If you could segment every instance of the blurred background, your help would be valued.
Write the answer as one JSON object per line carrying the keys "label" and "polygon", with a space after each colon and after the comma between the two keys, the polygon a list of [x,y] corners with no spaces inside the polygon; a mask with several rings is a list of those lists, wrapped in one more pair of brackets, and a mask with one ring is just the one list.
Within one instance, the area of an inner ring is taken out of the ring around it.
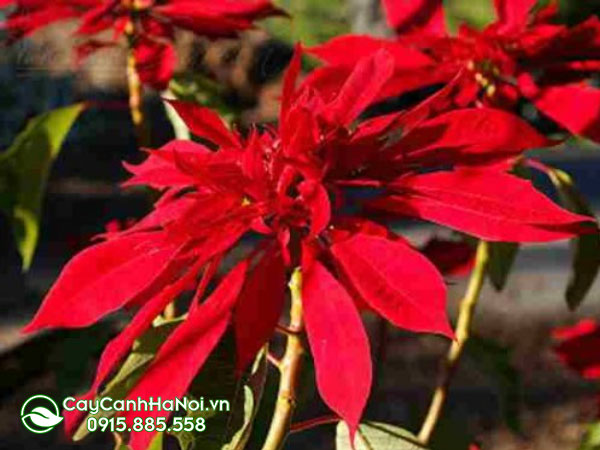
{"label": "blurred background", "polygon": [[[77,68],[73,62],[73,24],[61,21],[12,46],[0,48],[0,151],[8,147],[30,118],[51,109],[81,101],[91,104],[74,126],[52,169],[43,205],[40,240],[30,271],[24,274],[7,219],[0,216],[0,449],[112,448],[111,436],[98,434],[80,443],[69,443],[56,432],[38,436],[25,431],[19,421],[19,409],[26,398],[39,392],[60,398],[80,391],[90,384],[100,350],[119,325],[119,316],[91,329],[24,337],[18,331],[31,317],[64,263],[110,223],[141,217],[151,205],[146,191],[118,188],[127,175],[120,161],[136,162],[140,159],[127,105],[124,50],[112,49],[96,53]],[[571,262],[568,242],[526,247],[519,254],[505,290],[499,293],[487,286],[475,320],[476,344],[471,351],[487,356],[471,360],[467,354],[452,388],[446,416],[434,443],[433,449],[463,450],[475,439],[486,450],[558,450],[576,448],[587,425],[597,416],[596,386],[567,371],[551,353],[550,329],[575,322],[579,317],[600,316],[600,286],[597,281],[579,311],[570,313],[563,299]],[[214,108],[244,127],[256,122],[267,123],[276,119],[282,73],[292,54],[292,44],[299,40],[309,46],[347,32],[389,35],[376,0],[282,0],[277,2],[289,11],[294,20],[268,19],[260,29],[244,33],[240,40],[203,41],[183,32],[178,35],[179,73],[174,88]],[[387,361],[378,365],[377,380],[366,417],[415,429],[426,410],[440,359],[448,343],[435,337],[409,335],[397,330],[383,330],[378,322],[368,319],[375,359]],[[539,152],[540,158],[570,173],[595,210],[600,209],[600,149],[587,142],[571,141],[559,151]],[[174,137],[175,131],[157,92],[147,92],[143,101],[150,120],[152,146],[160,146]],[[448,2],[452,27],[463,20],[480,27],[494,16],[488,0],[456,0]],[[289,449],[333,448],[334,429],[325,425],[303,435],[291,435]],[[600,10],[600,1],[563,1],[563,18],[572,23]],[[432,226],[405,224],[401,231],[416,243],[423,243],[433,234],[445,234]],[[299,419],[314,417],[326,410],[309,392],[299,411]],[[464,279],[451,279],[451,315],[464,288]],[[376,345],[387,332],[389,339],[387,346]]]}

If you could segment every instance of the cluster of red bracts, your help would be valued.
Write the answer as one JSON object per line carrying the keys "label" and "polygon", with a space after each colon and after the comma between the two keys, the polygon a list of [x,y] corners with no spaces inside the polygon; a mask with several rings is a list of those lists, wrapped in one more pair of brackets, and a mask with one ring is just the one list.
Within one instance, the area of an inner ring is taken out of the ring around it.
{"label": "cluster of red bracts", "polygon": [[[15,6],[4,25],[12,40],[21,38],[51,23],[67,19],[80,19],[76,34],[85,40],[77,48],[78,61],[101,49],[118,45],[118,40],[126,34],[134,54],[141,82],[156,89],[163,90],[172,77],[176,64],[176,56],[173,44],[175,29],[180,28],[208,38],[229,37],[252,27],[254,21],[268,16],[284,14],[281,10],[275,8],[269,0],[62,0],[0,0],[0,7]],[[95,39],[91,37],[106,30],[113,30],[113,39],[108,41]]]}
{"label": "cluster of red bracts", "polygon": [[600,141],[600,90],[588,82],[600,68],[600,20],[595,16],[573,28],[554,23],[557,11],[556,2],[539,9],[537,0],[494,0],[497,20],[479,31],[462,24],[456,36],[446,31],[442,0],[423,0],[411,2],[383,0],[389,25],[399,32],[397,39],[392,40],[356,35],[341,36],[310,51],[331,66],[329,70],[314,74],[315,81],[334,91],[353,67],[357,57],[369,55],[381,48],[387,49],[394,57],[394,75],[382,93],[382,98],[399,95],[417,89],[431,87],[458,78],[452,97],[454,107],[479,106],[486,105],[513,111],[523,101],[530,102],[545,116],[570,133]]}
{"label": "cluster of red bracts", "polygon": [[[153,152],[141,166],[127,166],[133,175],[127,185],[148,185],[164,192],[151,213],[127,230],[107,233],[103,241],[85,250],[68,263],[26,332],[58,327],[84,327],[121,308],[138,309],[128,326],[105,347],[92,388],[85,398],[91,398],[159,313],[184,291],[196,291],[186,320],[170,335],[128,398],[181,397],[231,322],[237,341],[237,368],[241,374],[275,330],[284,305],[289,275],[298,266],[302,273],[302,299],[307,336],[315,363],[318,389],[325,402],[355,431],[370,392],[372,375],[369,345],[359,311],[372,310],[403,329],[454,336],[446,314],[446,288],[443,278],[432,263],[404,239],[373,219],[373,212],[430,221],[490,241],[540,242],[574,237],[590,219],[561,209],[526,181],[507,171],[525,149],[551,144],[530,125],[508,112],[484,107],[444,111],[453,91],[452,84],[412,109],[361,121],[358,116],[378,99],[396,74],[394,54],[382,49],[358,62],[336,92],[319,90],[310,77],[296,88],[301,52],[298,48],[284,80],[279,127],[253,130],[247,136],[228,130],[218,117],[204,108],[181,102],[171,102],[193,133],[212,143],[216,151],[191,141],[175,141]],[[251,253],[223,275],[222,261],[249,235],[260,237]],[[130,444],[134,450],[146,449],[153,435],[145,431],[132,433]],[[75,411],[67,415],[67,428],[72,432],[83,417]],[[208,284],[218,280],[217,288],[205,299]],[[149,416],[169,414],[154,410]]]}

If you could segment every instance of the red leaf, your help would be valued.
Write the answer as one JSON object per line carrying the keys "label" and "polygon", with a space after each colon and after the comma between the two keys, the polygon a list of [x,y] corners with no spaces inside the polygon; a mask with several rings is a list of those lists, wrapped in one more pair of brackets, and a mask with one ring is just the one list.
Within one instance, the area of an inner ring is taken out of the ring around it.
{"label": "red leaf", "polygon": [[400,194],[374,201],[373,206],[405,215],[417,217],[459,230],[490,241],[529,242],[540,242],[570,238],[581,232],[581,223],[591,220],[587,217],[575,214],[559,207],[532,187],[531,183],[515,176],[491,170],[463,170],[402,177],[394,183],[393,188]]}
{"label": "red leaf", "polygon": [[348,125],[354,120],[369,106],[373,103],[381,90],[393,74],[394,68],[394,63],[389,53],[381,49],[374,55],[360,61],[345,82],[336,98],[327,107],[327,112],[332,121],[341,125]]}
{"label": "red leaf", "polygon": [[563,363],[578,373],[583,377],[589,379],[600,379],[600,354],[598,350],[600,347],[600,327],[596,321],[591,319],[584,319],[575,325],[554,330],[554,335],[559,341],[554,350]]}
{"label": "red leaf", "polygon": [[382,2],[389,26],[400,33],[417,29],[434,34],[444,34],[445,30],[445,20],[442,0],[383,0]]}
{"label": "red leaf", "polygon": [[422,123],[387,151],[398,154],[399,159],[426,164],[473,164],[493,162],[516,156],[528,149],[547,146],[552,143],[526,122],[513,114],[497,109],[483,108],[450,111]]}
{"label": "red leaf", "polygon": [[238,148],[240,145],[239,139],[227,128],[219,116],[209,109],[190,102],[186,102],[174,100],[167,100],[175,109],[182,119],[193,133],[198,136],[209,140],[221,147]]}
{"label": "red leaf", "polygon": [[[174,299],[194,281],[198,271],[206,260],[202,259],[197,262],[178,280],[161,291],[143,306],[121,333],[109,342],[102,353],[93,384],[89,391],[81,398],[94,398],[100,386],[107,378],[118,363],[125,357],[137,338],[149,328],[153,321],[164,309]],[[76,411],[65,411],[65,425],[67,434],[72,435],[86,414],[84,411],[74,410]]]}
{"label": "red leaf", "polygon": [[301,70],[302,56],[302,47],[299,43],[295,45],[293,57],[284,75],[281,100],[280,115],[280,123],[283,123],[288,113],[293,100],[296,87],[296,83]]}
{"label": "red leaf", "polygon": [[259,350],[270,338],[280,318],[285,300],[286,286],[286,273],[283,258],[276,242],[269,246],[247,278],[234,313],[234,323],[236,340],[237,356],[236,370],[240,374],[254,358]]}
{"label": "red leaf", "polygon": [[440,274],[433,264],[421,254],[402,241],[391,241],[384,238],[362,234],[358,234],[353,237],[331,247],[331,251],[344,272],[355,289],[370,306],[395,325],[412,331],[437,333],[452,338],[453,334],[446,314],[446,287]]}
{"label": "red leaf", "polygon": [[195,155],[202,156],[211,154],[210,150],[203,146],[192,141],[178,140],[174,140],[157,150],[150,151],[148,158],[139,165],[135,165],[124,163],[124,167],[134,175],[122,185],[126,187],[130,186],[145,185],[158,189],[189,186],[194,184],[195,180],[191,175],[183,171],[176,163],[176,158],[185,159],[186,155],[191,157]]}
{"label": "red leaf", "polygon": [[529,14],[538,1],[536,0],[494,0],[494,2],[498,19],[499,30],[507,33],[516,32],[523,28],[528,24],[529,18]]}
{"label": "red leaf", "polygon": [[472,246],[463,241],[453,241],[434,237],[428,241],[421,251],[437,268],[443,275],[460,276],[468,274],[474,266],[475,251]]}
{"label": "red leaf", "polygon": [[308,49],[308,53],[312,54],[331,65],[337,65],[355,67],[358,58],[365,57],[372,55],[383,49],[388,52],[394,60],[396,68],[409,69],[416,69],[433,65],[433,60],[420,51],[399,42],[374,37],[366,35],[344,35],[333,38],[325,43]]}
{"label": "red leaf", "polygon": [[[151,398],[174,399],[182,396],[217,344],[226,330],[234,303],[237,299],[243,284],[248,263],[243,262],[230,272],[223,280],[212,295],[199,307],[192,312],[185,321],[172,333],[159,350],[151,365],[129,394],[128,399],[140,399],[147,400]],[[133,432],[129,443],[133,450],[146,450],[155,432]],[[151,411],[129,411],[122,414],[130,424],[134,416],[149,417],[170,417],[170,412],[155,409]]]}
{"label": "red leaf", "polygon": [[581,83],[570,84],[559,86],[537,87],[525,77],[521,77],[520,81],[521,87],[524,93],[540,111],[574,134],[587,137],[600,143],[600,89]]}
{"label": "red leaf", "polygon": [[135,42],[134,51],[136,62],[136,68],[141,82],[151,86],[155,89],[160,91],[165,89],[172,77],[177,61],[177,59],[174,47],[169,43],[164,43],[140,36]]}
{"label": "red leaf", "polygon": [[316,260],[310,267],[303,269],[302,300],[309,344],[314,358],[318,391],[327,405],[348,423],[352,437],[356,430],[369,395],[372,379],[372,368],[368,338],[360,317],[352,299],[337,280]]}
{"label": "red leaf", "polygon": [[331,219],[331,205],[327,190],[322,184],[316,181],[303,181],[298,187],[298,189],[304,202],[309,209],[311,218],[310,229],[311,236],[315,236],[322,232],[329,224]]}
{"label": "red leaf", "polygon": [[22,331],[29,333],[45,328],[65,327],[74,328],[87,326],[121,307],[151,284],[165,269],[174,256],[177,250],[175,246],[163,243],[163,235],[159,233],[143,233],[117,238],[93,246],[78,254],[66,265],[58,279],[47,295],[35,317]]}

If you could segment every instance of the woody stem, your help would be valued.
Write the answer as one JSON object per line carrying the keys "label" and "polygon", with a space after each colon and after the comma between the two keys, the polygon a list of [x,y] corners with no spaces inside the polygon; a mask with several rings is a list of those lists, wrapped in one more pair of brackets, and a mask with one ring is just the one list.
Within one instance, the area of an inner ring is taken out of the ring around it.
{"label": "woody stem", "polygon": [[141,82],[137,68],[137,62],[134,49],[136,36],[135,11],[136,3],[134,0],[133,5],[134,11],[125,29],[125,33],[128,41],[127,68],[127,74],[129,98],[129,106],[131,117],[135,130],[138,146],[144,146],[148,145],[148,139],[143,108],[143,86]]}
{"label": "woody stem", "polygon": [[455,339],[452,343],[444,359],[439,378],[426,416],[418,435],[418,441],[424,445],[429,443],[444,406],[451,381],[470,335],[474,313],[483,285],[489,262],[489,244],[481,240],[477,249],[475,265],[470,278],[466,293],[460,304],[455,334]]}
{"label": "woody stem", "polygon": [[[302,358],[304,351],[300,334],[286,334],[287,338],[285,353],[279,364],[280,378],[277,400],[271,424],[262,450],[277,450],[281,449],[290,429],[292,416],[296,406],[296,395],[298,380],[301,368]],[[291,293],[290,321],[289,328],[300,331],[303,327],[303,313],[301,293],[302,276],[300,270],[296,269],[291,278],[289,285]]]}

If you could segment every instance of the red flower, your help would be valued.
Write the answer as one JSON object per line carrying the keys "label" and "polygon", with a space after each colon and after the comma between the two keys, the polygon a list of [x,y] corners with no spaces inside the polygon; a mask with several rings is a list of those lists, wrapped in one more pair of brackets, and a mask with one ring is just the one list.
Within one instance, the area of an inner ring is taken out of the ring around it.
{"label": "red flower", "polygon": [[563,327],[555,329],[553,333],[554,338],[558,341],[554,348],[555,352],[564,364],[577,372],[583,377],[589,379],[600,379],[600,353],[598,350],[600,347],[600,327],[596,321],[592,319],[585,319],[572,326]]}
{"label": "red flower", "polygon": [[0,0],[0,8],[4,8],[13,6],[14,10],[9,14],[5,22],[0,25],[0,29],[6,29],[9,33],[9,39],[12,41],[22,38],[32,33],[37,30],[57,21],[79,17],[98,4],[98,0],[55,0],[51,1],[45,0]]}
{"label": "red flower", "polygon": [[[46,25],[51,21],[75,17],[82,18],[77,33],[81,35],[93,35],[110,29],[114,29],[114,41],[126,34],[130,44],[133,48],[141,81],[157,89],[164,89],[171,77],[176,63],[175,51],[173,45],[175,28],[186,29],[198,35],[212,38],[233,36],[238,32],[252,27],[254,21],[271,15],[282,14],[281,10],[275,8],[269,0],[150,0],[61,0],[57,1],[23,0],[4,1],[6,5],[17,4],[17,10],[11,14],[5,26],[17,38]],[[91,52],[116,43],[92,40],[78,47],[78,59],[88,56]]]}
{"label": "red flower", "polygon": [[586,83],[600,67],[600,22],[596,16],[574,27],[552,24],[556,7],[535,8],[536,0],[495,0],[497,20],[481,31],[475,30],[465,25],[461,26],[457,36],[452,36],[443,30],[443,17],[442,0],[407,2],[396,0],[383,0],[390,25],[401,31],[411,31],[395,41],[355,35],[341,36],[310,51],[334,67],[314,76],[320,78],[322,84],[337,85],[335,72],[349,73],[357,56],[370,54],[380,48],[386,48],[395,58],[395,75],[381,96],[399,95],[408,91],[448,82],[459,74],[453,102],[459,107],[474,105],[489,105],[512,110],[519,100],[526,99],[535,105],[541,112],[572,133],[600,141],[600,90]]}
{"label": "red flower", "polygon": [[[446,287],[434,265],[402,238],[366,216],[372,207],[433,221],[491,240],[541,241],[571,237],[587,219],[560,209],[524,180],[500,171],[498,163],[518,155],[523,149],[547,143],[544,137],[509,113],[481,108],[456,111],[431,118],[437,103],[444,100],[442,92],[412,110],[356,123],[359,116],[375,99],[393,74],[393,58],[384,51],[359,62],[336,95],[324,95],[308,82],[294,88],[301,62],[298,51],[285,77],[279,127],[251,131],[247,137],[231,131],[209,110],[185,103],[171,102],[193,133],[212,143],[217,152],[194,142],[175,141],[156,151],[140,166],[127,166],[133,174],[128,185],[145,184],[164,191],[152,212],[128,230],[107,234],[106,240],[79,254],[67,265],[31,323],[25,328],[28,332],[55,327],[85,327],[119,308],[140,308],[128,326],[105,349],[88,399],[95,396],[98,388],[156,316],[185,289],[197,290],[188,317],[163,345],[152,364],[128,397],[181,397],[232,320],[237,342],[238,372],[242,371],[273,333],[282,310],[288,275],[296,267],[301,267],[304,321],[316,368],[317,385],[324,400],[355,431],[371,388],[371,366],[369,346],[358,308],[372,309],[398,326],[409,330],[453,336],[445,311]],[[223,260],[250,234],[260,237],[253,250],[226,275],[209,298],[201,302],[208,283],[216,278]],[[141,450],[150,442],[151,432],[132,433],[131,444],[134,450]],[[81,416],[68,415],[66,424],[71,432]],[[395,130],[392,142],[386,138]]]}

